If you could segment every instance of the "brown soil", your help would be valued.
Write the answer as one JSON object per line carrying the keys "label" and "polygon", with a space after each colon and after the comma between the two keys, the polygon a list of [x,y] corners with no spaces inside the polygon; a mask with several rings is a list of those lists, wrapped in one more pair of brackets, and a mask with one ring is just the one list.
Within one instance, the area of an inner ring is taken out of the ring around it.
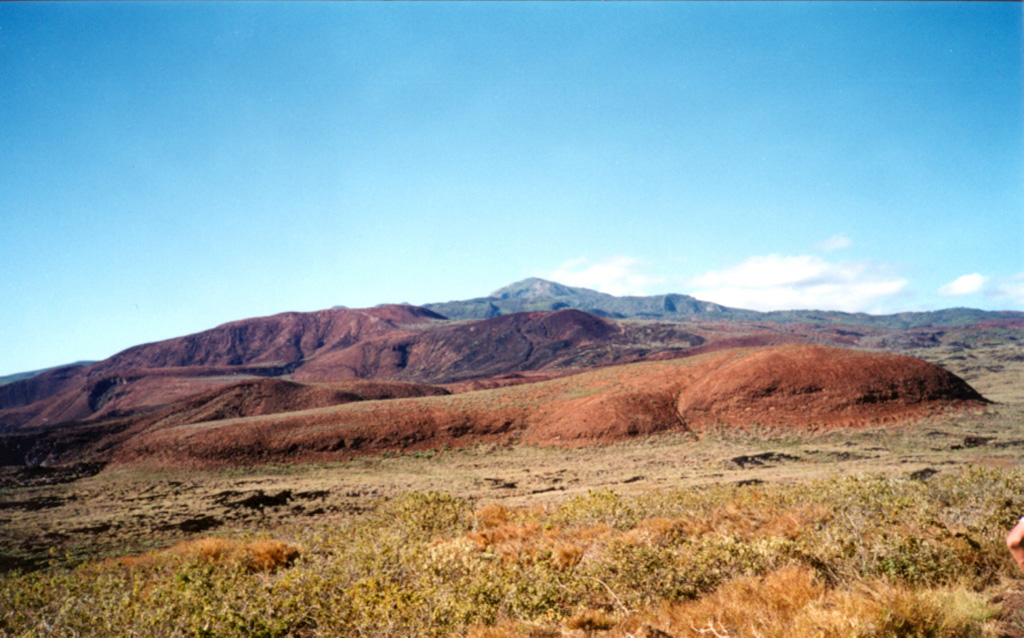
{"label": "brown soil", "polygon": [[777,426],[841,425],[852,426],[905,418],[936,404],[967,401],[983,401],[982,397],[960,378],[935,365],[906,356],[813,346],[789,346],[762,350],[732,360],[728,359],[679,394],[677,408],[682,420],[692,427],[715,423],[738,425],[754,423]]}
{"label": "brown soil", "polygon": [[[126,441],[144,432],[191,424],[269,415],[286,415],[291,412],[334,406],[359,401],[449,395],[449,390],[435,386],[398,382],[355,380],[325,384],[303,384],[277,379],[256,378],[225,385],[231,381],[229,377],[218,377],[211,381],[216,389],[197,393],[197,386],[187,384],[195,379],[185,379],[185,387],[192,387],[188,396],[156,409],[145,410],[126,416],[116,416],[95,420],[75,421],[24,429],[0,436],[0,465],[51,465],[57,463],[104,462]],[[142,389],[158,375],[143,377],[140,383],[126,386],[136,391]]]}
{"label": "brown soil", "polygon": [[277,379],[251,379],[172,404],[158,413],[158,418],[147,419],[155,426],[166,426],[281,413],[319,408],[359,401],[443,395],[449,394],[446,390],[433,386],[405,383],[356,380],[327,385],[309,385]]}
{"label": "brown soil", "polygon": [[223,465],[339,459],[362,453],[466,445],[484,441],[515,441],[543,445],[578,445],[607,443],[660,432],[694,430],[716,423],[744,426],[759,424],[808,429],[826,426],[856,427],[914,417],[945,408],[979,404],[984,400],[959,378],[932,364],[902,356],[804,345],[724,351],[691,358],[611,367],[537,383],[455,395],[362,402],[282,414],[182,424],[165,419],[128,438],[114,449],[113,458],[120,463],[144,462],[180,466]]}
{"label": "brown soil", "polygon": [[1002,638],[1024,638],[1024,593],[1017,591],[1011,591],[993,601],[1001,605],[1000,621],[1001,619]]}

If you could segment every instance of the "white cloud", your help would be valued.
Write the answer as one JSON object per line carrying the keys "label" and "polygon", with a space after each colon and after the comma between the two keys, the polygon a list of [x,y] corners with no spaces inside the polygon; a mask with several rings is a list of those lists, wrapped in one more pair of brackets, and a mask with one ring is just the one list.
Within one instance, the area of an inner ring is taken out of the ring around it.
{"label": "white cloud", "polygon": [[[816,255],[788,255],[771,254],[751,257],[722,269],[706,272],[694,278],[668,277],[649,274],[656,264],[624,254],[598,260],[582,257],[564,262],[554,270],[538,275],[566,285],[583,287],[619,296],[654,294],[668,288],[705,300],[733,307],[764,311],[798,309],[835,310],[850,312],[894,312],[892,299],[907,299],[909,281],[886,264],[868,260],[857,261],[829,260]],[[981,293],[987,299],[1000,301],[1007,309],[1024,308],[1024,272],[1008,277],[990,277],[975,272],[958,278],[941,287],[938,292],[946,297]]]}
{"label": "white cloud", "polygon": [[1019,273],[1009,277],[1000,278],[988,281],[983,292],[987,298],[1003,301],[1008,301],[1012,304],[1019,307],[1024,306],[1024,273]]}
{"label": "white cloud", "polygon": [[665,282],[663,278],[643,274],[639,271],[644,265],[643,261],[627,256],[616,256],[595,262],[585,258],[578,258],[565,262],[555,270],[542,276],[546,278],[566,285],[583,287],[618,296],[627,295],[646,295],[648,287]]}
{"label": "white cloud", "polygon": [[880,301],[903,292],[908,283],[907,279],[893,276],[884,266],[870,262],[830,262],[811,255],[787,256],[773,255],[751,257],[733,266],[721,270],[708,272],[693,279],[691,283],[697,290],[691,293],[696,298],[734,307],[761,310],[807,309],[838,310],[851,312],[878,311]]}
{"label": "white cloud", "polygon": [[981,292],[989,278],[977,273],[962,276],[951,282],[939,288],[938,292],[942,295],[947,296],[959,296],[972,294]]}
{"label": "white cloud", "polygon": [[852,241],[844,235],[835,235],[816,244],[817,249],[828,252],[847,248],[852,245]]}
{"label": "white cloud", "polygon": [[1011,306],[1016,307],[1024,306],[1024,273],[1020,273],[1006,277],[991,277],[976,273],[964,275],[937,289],[940,294],[946,296],[961,296],[979,293],[983,294],[986,299],[1007,303]]}

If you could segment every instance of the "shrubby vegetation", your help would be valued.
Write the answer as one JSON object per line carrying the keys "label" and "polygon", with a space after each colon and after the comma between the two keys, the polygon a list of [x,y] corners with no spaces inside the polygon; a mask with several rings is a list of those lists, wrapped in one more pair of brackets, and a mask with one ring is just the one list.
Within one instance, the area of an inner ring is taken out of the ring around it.
{"label": "shrubby vegetation", "polygon": [[476,636],[837,636],[995,636],[999,607],[987,601],[1017,575],[1003,545],[1004,532],[1024,511],[1024,472],[970,467],[921,480],[880,476],[839,478],[791,485],[720,486],[651,492],[631,497],[602,490],[555,505],[519,509],[476,504],[441,493],[412,493],[383,502],[365,515],[302,529],[276,529],[274,538],[208,539],[141,556],[11,575],[0,578],[0,634],[8,636]]}

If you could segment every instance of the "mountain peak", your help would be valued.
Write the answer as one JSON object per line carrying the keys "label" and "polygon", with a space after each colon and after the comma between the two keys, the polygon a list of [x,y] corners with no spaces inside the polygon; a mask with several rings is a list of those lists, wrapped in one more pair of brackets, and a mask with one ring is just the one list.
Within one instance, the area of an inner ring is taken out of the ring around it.
{"label": "mountain peak", "polygon": [[532,277],[514,283],[499,289],[491,293],[489,297],[501,299],[536,299],[541,298],[575,296],[585,289],[578,289],[536,277]]}
{"label": "mountain peak", "polygon": [[452,319],[488,318],[520,312],[535,311],[548,311],[572,308],[600,316],[615,319],[635,318],[640,319],[676,319],[709,312],[718,313],[725,311],[723,307],[707,302],[702,302],[685,295],[630,296],[620,297],[582,287],[574,287],[535,277],[531,277],[511,284],[495,291],[486,297],[468,300],[424,305],[429,309]]}

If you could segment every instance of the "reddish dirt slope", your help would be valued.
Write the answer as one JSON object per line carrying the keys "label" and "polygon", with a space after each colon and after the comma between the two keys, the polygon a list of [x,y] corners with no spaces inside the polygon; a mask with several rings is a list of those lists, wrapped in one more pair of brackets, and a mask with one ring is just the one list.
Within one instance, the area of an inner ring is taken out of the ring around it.
{"label": "reddish dirt slope", "polygon": [[813,346],[789,346],[763,350],[725,361],[680,393],[677,403],[679,416],[692,427],[714,423],[741,425],[753,422],[769,425],[860,425],[867,421],[901,418],[923,406],[949,401],[981,401],[982,397],[961,379],[937,366],[906,356]]}
{"label": "reddish dirt slope", "polygon": [[0,431],[82,419],[107,417],[155,407],[246,378],[290,376],[300,382],[374,379],[437,384],[540,371],[559,371],[685,354],[688,349],[705,341],[679,324],[642,324],[609,321],[575,310],[513,315],[474,322],[442,323],[437,314],[410,306],[385,306],[364,310],[335,310],[312,313],[290,313],[228,324],[206,332],[129,349],[105,361],[89,366],[53,372],[0,388]]}
{"label": "reddish dirt slope", "polygon": [[331,385],[308,385],[277,379],[262,378],[244,381],[171,404],[153,416],[143,417],[154,426],[166,426],[281,413],[313,409],[360,401],[444,395],[449,393],[439,387],[395,382],[353,381]]}
{"label": "reddish dirt slope", "polygon": [[289,313],[228,323],[211,330],[184,337],[133,347],[98,365],[109,371],[144,368],[203,366],[209,367],[244,366],[288,369],[323,350],[341,348],[356,342],[399,330],[406,326],[423,324],[444,318],[426,309],[410,306],[382,306],[363,310],[337,309],[306,313]]}
{"label": "reddish dirt slope", "polygon": [[608,320],[579,311],[566,309],[553,312],[521,313],[477,321],[435,325],[417,332],[395,333],[373,340],[368,340],[347,349],[325,352],[309,359],[294,374],[298,380],[322,380],[346,378],[376,378],[429,383],[449,383],[531,371],[590,367],[637,361],[662,352],[678,353],[705,341],[679,324],[638,324]]}
{"label": "reddish dirt slope", "polygon": [[[55,370],[27,380],[0,386],[0,430],[121,413],[164,404],[198,392],[253,376],[278,376],[289,373],[317,354],[342,349],[392,333],[407,333],[442,318],[435,313],[413,306],[382,306],[363,310],[338,309],[307,313],[289,313],[229,323],[197,334],[134,347],[93,365]],[[142,388],[131,387],[141,382]]]}
{"label": "reddish dirt slope", "polygon": [[[435,386],[398,382],[356,380],[327,384],[308,385],[278,379],[254,378],[224,386],[176,401],[157,409],[148,410],[137,414],[96,420],[72,422],[23,430],[0,436],[0,465],[33,465],[40,462],[106,461],[111,451],[141,433],[179,426],[268,415],[283,419],[292,411],[311,410],[360,401],[449,395],[449,390]],[[220,377],[217,382],[224,383],[227,377]]]}
{"label": "reddish dirt slope", "polygon": [[121,463],[147,462],[202,465],[340,458],[353,454],[494,440],[510,440],[546,445],[577,445],[608,442],[673,430],[698,430],[712,422],[740,426],[764,424],[801,428],[832,426],[857,427],[884,421],[911,418],[939,409],[977,404],[984,400],[963,381],[936,366],[907,357],[812,346],[784,346],[766,349],[722,351],[686,359],[617,366],[543,382],[443,397],[365,402],[303,412],[151,429],[123,442],[113,456]]}

